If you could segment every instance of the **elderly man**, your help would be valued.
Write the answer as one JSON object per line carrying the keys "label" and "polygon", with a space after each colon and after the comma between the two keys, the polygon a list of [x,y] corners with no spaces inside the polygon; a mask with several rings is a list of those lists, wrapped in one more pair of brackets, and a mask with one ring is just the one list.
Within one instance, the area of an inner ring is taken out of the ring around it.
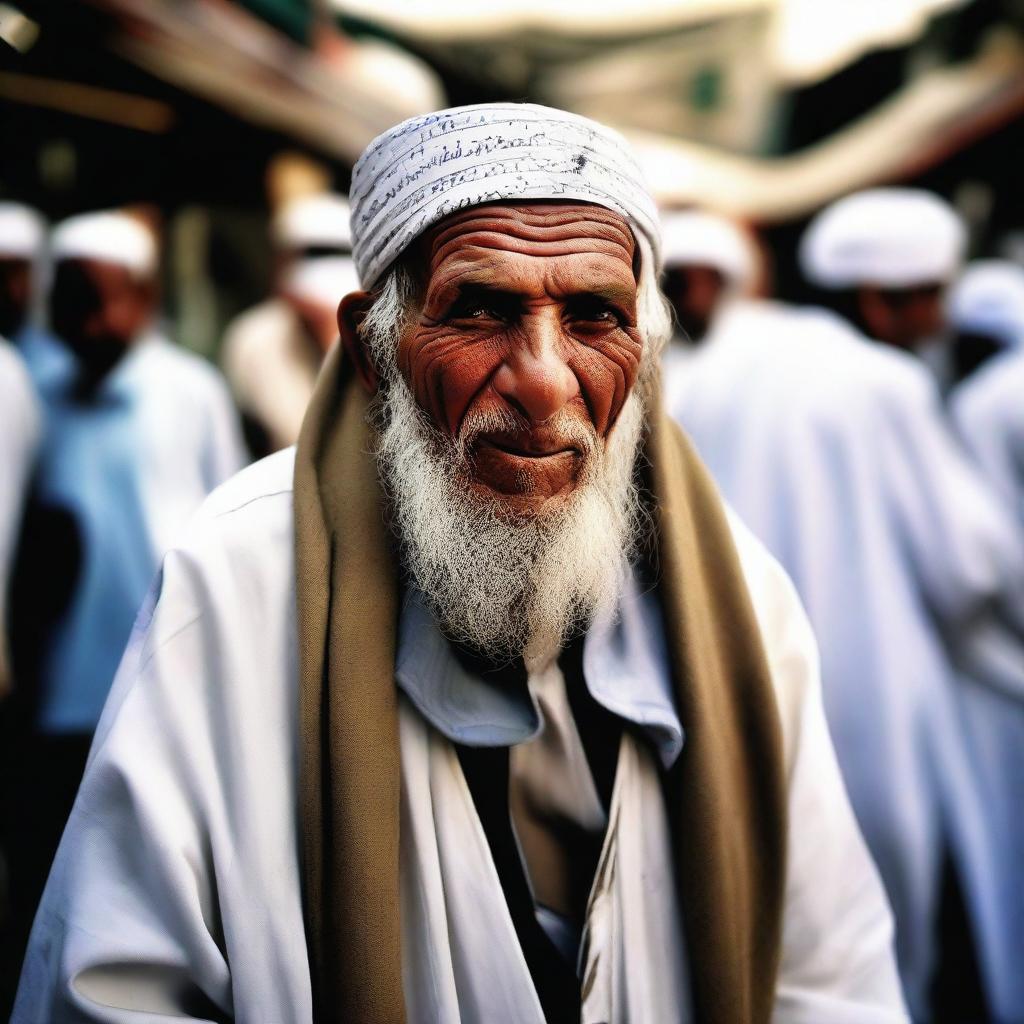
{"label": "elderly man", "polygon": [[189,538],[171,555],[119,675],[33,936],[14,1021],[125,1021],[151,1010],[169,1019],[464,1022],[903,1022],[887,907],[844,795],[822,717],[812,638],[785,576],[744,529],[728,517],[690,449],[658,412],[657,359],[670,327],[658,289],[657,211],[622,138],[587,119],[534,105],[494,104],[448,110],[405,122],[373,141],[352,174],[354,252],[364,290],[345,296],[338,313],[343,345],[325,367],[298,446],[249,469],[211,499]]}
{"label": "elderly man", "polygon": [[239,315],[226,329],[222,354],[222,365],[243,416],[250,447],[256,455],[264,455],[295,443],[325,352],[337,339],[336,311],[337,297],[357,282],[352,262],[348,203],[344,197],[328,194],[315,194],[292,199],[278,213],[271,227],[278,260],[275,295]]}

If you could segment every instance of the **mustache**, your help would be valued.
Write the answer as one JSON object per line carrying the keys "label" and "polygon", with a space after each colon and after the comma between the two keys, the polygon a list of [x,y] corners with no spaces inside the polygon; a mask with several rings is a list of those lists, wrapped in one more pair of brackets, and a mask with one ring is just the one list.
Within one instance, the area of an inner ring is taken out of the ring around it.
{"label": "mustache", "polygon": [[454,440],[455,448],[462,458],[470,458],[481,439],[489,435],[496,435],[509,438],[542,439],[546,447],[575,448],[585,459],[600,453],[602,443],[594,424],[564,408],[540,426],[535,424],[512,407],[493,406],[485,409],[472,410],[466,414]]}

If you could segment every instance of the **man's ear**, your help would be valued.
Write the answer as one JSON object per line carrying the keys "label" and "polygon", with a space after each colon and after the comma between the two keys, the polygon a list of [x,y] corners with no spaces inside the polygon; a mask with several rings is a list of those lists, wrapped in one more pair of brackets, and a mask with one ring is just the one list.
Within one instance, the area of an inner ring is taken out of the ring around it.
{"label": "man's ear", "polygon": [[341,341],[347,358],[351,360],[362,386],[371,396],[376,393],[379,383],[379,376],[368,347],[360,333],[359,329],[373,302],[373,297],[365,291],[351,292],[343,298],[338,308],[337,318]]}

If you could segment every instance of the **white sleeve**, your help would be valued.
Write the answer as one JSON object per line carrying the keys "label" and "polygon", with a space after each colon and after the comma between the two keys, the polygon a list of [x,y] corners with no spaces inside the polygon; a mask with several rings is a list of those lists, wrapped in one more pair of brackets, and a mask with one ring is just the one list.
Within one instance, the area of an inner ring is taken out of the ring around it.
{"label": "white sleeve", "polygon": [[[162,605],[148,623],[151,598],[139,619],[94,743],[85,777],[64,835],[33,928],[11,1024],[134,1024],[153,1020],[205,1022],[232,1018],[232,991],[221,926],[215,867],[210,838],[210,788],[216,786],[209,730],[189,691],[200,685],[202,673],[176,655],[176,640],[199,628],[196,619],[172,596],[169,608]],[[170,682],[180,693],[169,699]]]}
{"label": "white sleeve", "polygon": [[838,767],[822,704],[818,652],[812,631],[792,584],[782,569],[741,526],[737,539],[764,639],[779,708],[785,751],[788,788],[788,857],[784,911],[783,946],[772,1024],[909,1024],[900,987],[893,944],[894,920],[878,873],[859,830]]}

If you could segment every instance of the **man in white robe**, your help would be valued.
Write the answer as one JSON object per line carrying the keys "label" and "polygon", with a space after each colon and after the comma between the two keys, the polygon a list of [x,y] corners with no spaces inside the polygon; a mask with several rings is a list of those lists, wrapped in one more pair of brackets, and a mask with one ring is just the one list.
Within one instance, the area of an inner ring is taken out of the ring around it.
{"label": "man in white robe", "polygon": [[51,299],[53,325],[73,358],[73,374],[54,378],[43,396],[44,434],[23,533],[12,609],[21,728],[15,749],[4,751],[24,774],[5,779],[10,804],[11,862],[17,913],[25,918],[22,942],[78,785],[92,735],[139,608],[162,557],[208,493],[245,464],[240,432],[227,388],[214,367],[160,335],[155,325],[157,254],[153,234],[139,222],[120,212],[100,212],[72,218],[55,227],[52,240],[55,276]]}
{"label": "man in white robe", "polygon": [[[236,317],[227,327],[220,360],[246,424],[250,448],[259,456],[295,444],[325,351],[337,338],[336,314],[337,297],[355,286],[355,273],[350,257],[349,205],[343,196],[316,194],[292,199],[280,210],[273,222],[273,240],[277,249],[276,294]],[[323,299],[324,281],[333,275],[337,279],[330,304]]]}
{"label": "man in white robe", "polygon": [[672,307],[676,329],[662,357],[662,370],[666,399],[671,404],[675,381],[711,330],[717,317],[735,301],[753,290],[756,282],[757,253],[754,242],[734,221],[713,212],[694,209],[664,213],[662,220],[664,271],[661,288]]}
{"label": "man in white robe", "polygon": [[[1003,961],[985,936],[995,839],[963,733],[955,656],[959,646],[977,646],[975,630],[995,603],[1019,604],[1024,578],[1022,539],[946,427],[937,388],[922,362],[899,349],[894,337],[913,332],[906,321],[885,346],[871,341],[833,311],[764,304],[728,315],[691,365],[670,410],[690,434],[727,498],[792,575],[822,646],[825,704],[840,763],[858,817],[894,905],[901,976],[915,1020],[930,1020],[930,990],[939,954],[936,931],[943,884],[943,852],[950,847],[971,908],[990,998]],[[953,231],[943,252],[887,229],[863,239],[863,221],[826,211],[812,224],[802,249],[809,277],[850,287],[860,277],[896,283],[943,279],[956,254]],[[951,221],[928,200],[889,220],[906,228],[916,209],[925,211],[922,235],[941,234]],[[853,292],[869,309],[890,299],[866,287]],[[930,304],[931,286],[923,296],[910,296],[906,310]]]}
{"label": "man in white robe", "polygon": [[[1024,823],[1019,812],[1024,803],[1024,655],[1021,643],[1011,644],[1001,635],[1005,651],[999,662],[1004,672],[986,674],[986,686],[965,678],[963,693],[963,712],[990,831],[996,841],[989,873],[985,921],[990,937],[987,943],[992,961],[993,1002],[1000,1014],[999,1020],[1012,1021],[1020,1018],[1019,1010],[1024,1004],[1024,983],[1015,954],[1024,944],[1024,889],[1019,868],[1024,859]],[[995,356],[951,391],[949,402],[955,424],[976,464],[1016,517],[1019,529],[1024,529],[1024,353],[1019,346],[1024,339],[1024,322],[1018,316],[1020,309],[1012,292],[986,303],[986,334],[1005,338],[1007,351]]]}
{"label": "man in white robe", "polygon": [[1024,268],[1008,260],[984,259],[968,264],[950,292],[948,303],[950,325],[954,333],[951,347],[954,384],[960,384],[999,354],[1024,350]]}
{"label": "man in white robe", "polygon": [[[13,1021],[165,1020],[493,1022],[800,1022],[866,1024],[905,1021],[891,952],[891,917],[842,788],[820,705],[814,642],[787,577],[737,520],[725,515],[684,443],[658,414],[657,357],[669,325],[657,288],[657,215],[623,139],[589,120],[534,105],[497,104],[447,110],[403,123],[373,142],[353,172],[355,254],[365,289],[345,297],[338,313],[345,353],[327,364],[298,446],[251,467],[216,492],[169,557],[137,626],[95,739],[86,776],[37,919]],[[636,543],[649,529],[632,483],[647,401],[654,486],[662,495],[662,567],[653,577]],[[709,892],[692,890],[668,823],[676,789],[697,801],[682,848],[711,850]],[[760,948],[756,918],[729,931],[748,885],[765,892],[777,866],[779,906],[756,905],[780,930]],[[398,602],[385,565],[394,552],[378,499],[379,474],[403,567],[404,599]],[[731,565],[740,586],[730,612],[701,598],[701,584],[724,600]],[[736,732],[731,764],[702,762],[721,743]],[[737,851],[727,835],[760,834],[765,845]],[[706,803],[695,778],[704,781],[736,803]],[[339,507],[346,530],[319,532]],[[688,464],[689,500],[671,484]],[[785,818],[783,856],[769,839]]]}

